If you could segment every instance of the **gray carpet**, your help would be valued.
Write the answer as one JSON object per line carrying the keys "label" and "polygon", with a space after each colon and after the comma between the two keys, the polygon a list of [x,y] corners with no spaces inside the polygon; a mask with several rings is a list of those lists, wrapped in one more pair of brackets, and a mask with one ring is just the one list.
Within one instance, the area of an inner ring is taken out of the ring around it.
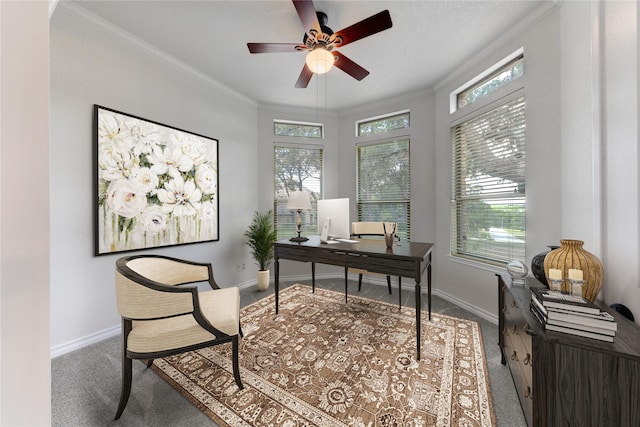
{"label": "gray carpet", "polygon": [[[179,393],[141,362],[133,361],[133,381],[130,399],[120,420],[113,421],[120,395],[121,377],[120,338],[114,337],[56,358],[52,360],[52,426],[214,426],[213,422]],[[508,368],[500,363],[497,326],[434,295],[432,303],[432,312],[478,321],[481,326],[498,426],[520,427],[526,425]],[[398,303],[397,277],[393,283],[393,295],[389,295],[386,286],[364,283],[360,295],[393,303]],[[260,292],[252,288],[241,290],[241,304],[245,306],[273,292],[273,284],[268,291]],[[325,279],[316,281],[316,286],[344,292],[344,281],[339,279]],[[403,306],[414,306],[413,291],[402,287]],[[349,294],[358,294],[357,283],[349,281]],[[426,309],[426,295],[423,300]]]}

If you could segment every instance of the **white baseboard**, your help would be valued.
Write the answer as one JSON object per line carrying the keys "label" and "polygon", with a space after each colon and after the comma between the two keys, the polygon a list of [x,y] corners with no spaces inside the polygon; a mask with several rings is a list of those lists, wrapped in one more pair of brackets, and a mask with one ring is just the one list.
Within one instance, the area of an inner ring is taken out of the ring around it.
{"label": "white baseboard", "polygon": [[121,325],[116,325],[93,334],[52,347],[50,351],[50,355],[51,359],[93,344],[118,335],[121,333]]}
{"label": "white baseboard", "polygon": [[437,289],[432,289],[432,295],[436,295],[454,304],[459,307],[479,316],[492,323],[498,326],[498,316],[495,314],[487,311],[476,306],[472,305],[467,302],[456,297],[441,291]]}
{"label": "white baseboard", "polygon": [[[52,347],[50,351],[50,358],[54,358],[112,337],[120,334],[122,326],[118,325],[111,327],[90,335],[62,344]],[[474,306],[463,300],[434,288],[431,295],[436,295],[448,301],[497,325],[498,321],[498,316]],[[380,277],[371,275],[366,277],[365,282],[380,286],[387,286],[386,280],[381,275]],[[344,278],[344,273],[326,273],[316,275],[316,279],[340,279]],[[311,275],[300,275],[283,277],[280,280],[287,281],[306,281],[311,280]],[[252,280],[235,285],[242,289],[256,285],[256,281]],[[402,287],[411,290],[415,289],[413,283],[404,283]],[[359,276],[350,274],[348,279],[357,280]]]}

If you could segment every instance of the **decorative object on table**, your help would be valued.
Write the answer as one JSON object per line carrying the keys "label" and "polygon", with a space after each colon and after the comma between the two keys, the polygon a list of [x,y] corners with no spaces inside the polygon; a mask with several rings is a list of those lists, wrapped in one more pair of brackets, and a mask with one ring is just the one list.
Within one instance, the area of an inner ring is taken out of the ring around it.
{"label": "decorative object on table", "polygon": [[289,241],[300,242],[306,241],[309,239],[306,237],[301,237],[301,228],[302,224],[301,211],[304,210],[310,210],[311,206],[310,197],[308,192],[300,190],[292,192],[289,197],[287,204],[287,209],[292,209],[297,211],[296,223],[297,237],[292,237]]}
{"label": "decorative object on table", "polygon": [[561,246],[553,245],[547,245],[549,249],[534,256],[531,261],[531,272],[540,282],[546,286],[548,286],[547,278],[545,277],[544,260],[547,254],[552,250],[559,248]]}
{"label": "decorative object on table", "polygon": [[292,285],[281,290],[280,297],[282,306],[279,316],[273,316],[274,293],[241,309],[243,335],[240,362],[245,388],[240,394],[236,392],[231,369],[231,349],[220,346],[193,351],[189,357],[170,357],[153,361],[154,371],[184,395],[217,424],[228,426],[427,426],[446,425],[488,427],[497,426],[480,324],[474,321],[434,313],[424,338],[430,349],[419,362],[413,356],[414,315],[412,308],[401,309],[391,303],[354,296],[346,303],[341,292],[318,288],[312,293],[310,286]]}
{"label": "decorative object on table", "polygon": [[[562,279],[568,279],[569,275],[569,269],[583,270],[583,295],[588,301],[594,302],[602,287],[604,272],[602,264],[598,258],[583,248],[584,242],[580,240],[562,239],[560,247],[551,251],[545,256],[544,263],[544,270],[547,277],[549,276],[549,269],[555,269],[562,270]],[[563,280],[562,292],[570,292],[570,284],[568,280]]]}
{"label": "decorative object on table", "polygon": [[548,286],[552,292],[562,292],[562,285],[564,281],[563,276],[562,270],[558,269],[550,268],[548,272],[548,279],[549,283]]}
{"label": "decorative object on table", "polygon": [[531,287],[531,302],[530,309],[542,326],[546,329],[605,341],[612,342],[617,330],[617,324],[613,316],[581,296],[563,294],[542,288]]}
{"label": "decorative object on table", "polygon": [[394,239],[397,225],[397,223],[392,223],[388,224],[383,222],[382,224],[383,226],[383,230],[385,239],[385,243],[387,248],[392,248],[394,243]]}
{"label": "decorative object on table", "polygon": [[95,196],[96,202],[95,255],[99,255],[125,251],[219,240],[218,159],[218,140],[193,133],[95,105],[94,110],[94,137],[96,153]]}
{"label": "decorative object on table", "polygon": [[251,223],[244,234],[247,243],[251,249],[251,254],[255,260],[259,268],[257,275],[257,288],[261,291],[268,289],[270,277],[268,266],[274,259],[274,244],[277,239],[277,234],[273,226],[272,210],[265,212],[255,211]]}
{"label": "decorative object on table", "polygon": [[628,319],[632,322],[636,321],[635,320],[633,315],[629,308],[622,304],[616,303],[610,305],[610,307]]}
{"label": "decorative object on table", "polygon": [[524,285],[524,280],[528,273],[528,269],[526,265],[522,261],[518,260],[513,260],[508,263],[506,269],[511,278],[513,284]]}

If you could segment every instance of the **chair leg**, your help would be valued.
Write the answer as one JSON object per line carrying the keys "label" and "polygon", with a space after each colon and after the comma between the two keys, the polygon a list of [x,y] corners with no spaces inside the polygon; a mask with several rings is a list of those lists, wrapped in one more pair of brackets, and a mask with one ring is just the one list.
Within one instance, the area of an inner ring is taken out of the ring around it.
{"label": "chair leg", "polygon": [[362,282],[363,278],[363,274],[361,272],[359,275],[358,292],[362,291],[361,290]]}
{"label": "chair leg", "polygon": [[120,400],[116,415],[114,420],[118,420],[122,414],[127,404],[130,395],[132,379],[132,359],[128,357],[126,353],[128,336],[132,329],[132,322],[123,318],[122,321],[122,387]]}
{"label": "chair leg", "polygon": [[399,298],[399,308],[401,308],[401,304],[402,300],[401,295],[401,276],[398,277],[399,281],[399,292],[398,290]]}
{"label": "chair leg", "polygon": [[127,404],[130,395],[132,379],[132,359],[128,358],[125,353],[123,355],[122,366],[122,387],[120,400],[116,415],[114,420],[118,420],[122,414]]}
{"label": "chair leg", "polygon": [[241,380],[239,366],[239,344],[238,335],[232,337],[232,355],[233,361],[232,359],[234,377],[237,385],[241,391],[244,387]]}
{"label": "chair leg", "polygon": [[147,362],[147,368],[150,368],[152,366],[154,359],[148,359]]}
{"label": "chair leg", "polygon": [[391,283],[391,279],[389,275],[387,275],[386,278],[387,278],[388,290],[388,291],[390,295],[392,294]]}

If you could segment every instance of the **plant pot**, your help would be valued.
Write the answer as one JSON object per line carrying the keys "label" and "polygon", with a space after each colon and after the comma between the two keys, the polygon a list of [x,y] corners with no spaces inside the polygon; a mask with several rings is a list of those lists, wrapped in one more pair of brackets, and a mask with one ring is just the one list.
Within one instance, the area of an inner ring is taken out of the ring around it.
{"label": "plant pot", "polygon": [[260,291],[264,291],[268,289],[269,287],[270,275],[270,271],[268,270],[261,270],[257,272],[257,289]]}
{"label": "plant pot", "polygon": [[[582,289],[583,297],[594,303],[602,287],[604,271],[603,267],[599,259],[594,255],[582,248],[584,242],[579,240],[573,240],[565,239],[560,241],[561,247],[550,252],[544,257],[544,272],[547,277],[550,268],[562,270],[562,278],[568,278],[568,269],[578,269],[583,271],[583,275],[584,281]],[[563,292],[569,292],[569,281],[564,279],[562,287]]]}

